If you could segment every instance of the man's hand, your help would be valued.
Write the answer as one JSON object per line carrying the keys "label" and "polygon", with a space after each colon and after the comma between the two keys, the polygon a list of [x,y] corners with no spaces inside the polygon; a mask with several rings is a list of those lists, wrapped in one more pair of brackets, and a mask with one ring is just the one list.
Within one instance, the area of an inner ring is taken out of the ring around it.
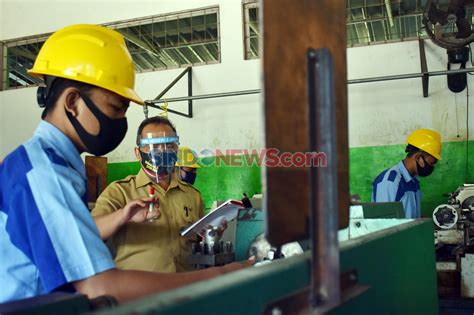
{"label": "man's hand", "polygon": [[[137,199],[129,202],[122,208],[108,214],[94,217],[94,220],[97,226],[101,239],[106,240],[115,234],[118,229],[128,222],[135,222],[140,223],[150,219],[155,219],[160,216],[159,207],[159,200],[152,197],[147,197],[145,198]],[[149,204],[154,201],[154,211],[149,213]]]}
{"label": "man's hand", "polygon": [[213,229],[217,234],[219,238],[222,237],[222,236],[224,232],[227,228],[227,222],[226,220],[222,220],[218,227],[216,228],[211,225],[207,225],[205,228],[201,229],[197,234],[203,238],[204,238],[206,234],[206,229]]}
{"label": "man's hand", "polygon": [[[135,222],[140,223],[145,221],[149,219],[156,219],[160,216],[159,207],[159,199],[150,197],[146,197],[148,198],[144,198],[133,200],[128,203],[121,209],[122,221],[123,224],[127,222]],[[149,204],[154,202],[154,212],[152,213],[149,212]]]}

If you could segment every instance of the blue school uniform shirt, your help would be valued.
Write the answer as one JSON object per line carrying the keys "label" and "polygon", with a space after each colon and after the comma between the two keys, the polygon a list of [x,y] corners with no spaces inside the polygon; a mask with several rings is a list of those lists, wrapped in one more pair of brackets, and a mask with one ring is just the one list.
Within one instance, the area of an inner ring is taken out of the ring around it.
{"label": "blue school uniform shirt", "polygon": [[96,226],[86,206],[86,178],[84,165],[77,149],[68,137],[50,123],[42,121],[36,130],[34,136],[7,156],[0,165],[0,303],[48,293],[59,289],[75,291],[70,282],[84,279],[101,272],[115,267],[114,261],[100,237]]}
{"label": "blue school uniform shirt", "polygon": [[411,176],[401,160],[398,164],[384,171],[377,176],[373,183],[372,196],[372,202],[397,202],[401,201],[404,207],[406,218],[421,218],[421,192],[418,178],[415,176]]}

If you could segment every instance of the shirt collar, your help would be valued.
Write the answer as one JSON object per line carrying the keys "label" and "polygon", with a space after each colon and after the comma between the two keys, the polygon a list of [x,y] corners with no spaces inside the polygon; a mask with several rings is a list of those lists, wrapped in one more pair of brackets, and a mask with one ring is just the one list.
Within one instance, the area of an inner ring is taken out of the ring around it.
{"label": "shirt collar", "polygon": [[136,186],[137,188],[145,186],[152,182],[151,180],[146,174],[140,166],[140,170],[136,177]]}
{"label": "shirt collar", "polygon": [[[146,174],[140,166],[140,170],[136,177],[136,187],[139,188],[151,184],[149,183],[154,183]],[[178,188],[184,191],[183,187],[182,186],[183,184],[179,182],[176,178],[176,176],[172,176],[172,178],[170,184],[168,188],[168,191],[174,188]]]}
{"label": "shirt collar", "polygon": [[416,182],[418,180],[417,176],[411,176],[408,171],[406,167],[403,162],[404,161],[400,161],[397,165],[405,181],[408,182],[412,180]]}
{"label": "shirt collar", "polygon": [[46,141],[50,147],[54,149],[58,153],[77,171],[80,173],[83,178],[86,178],[85,168],[79,152],[70,138],[65,135],[62,131],[52,124],[46,121],[42,120],[39,124],[35,132],[35,135]]}

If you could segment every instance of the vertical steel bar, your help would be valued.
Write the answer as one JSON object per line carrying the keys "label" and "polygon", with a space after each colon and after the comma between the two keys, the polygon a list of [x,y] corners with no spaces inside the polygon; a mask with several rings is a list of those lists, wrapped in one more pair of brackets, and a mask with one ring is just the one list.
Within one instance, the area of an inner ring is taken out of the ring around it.
{"label": "vertical steel bar", "polygon": [[419,39],[419,44],[420,60],[422,76],[422,81],[423,97],[428,97],[429,81],[429,77],[427,64],[426,57],[424,41],[423,39]]}
{"label": "vertical steel bar", "polygon": [[338,228],[338,210],[339,204],[338,199],[337,154],[336,131],[336,115],[332,56],[328,48],[316,49],[310,49],[307,53],[308,99],[308,145],[310,152],[324,152],[327,157],[327,163],[325,167],[311,167],[309,174],[309,188],[310,234],[312,242],[312,272],[310,301],[315,308],[325,308],[333,306],[340,302],[340,283],[339,254],[337,234]]}
{"label": "vertical steel bar", "polygon": [[[188,97],[192,97],[193,95],[192,75],[192,69],[193,68],[189,67],[188,76]],[[191,118],[193,117],[193,101],[194,100],[190,99],[188,101],[188,117]]]}
{"label": "vertical steel bar", "polygon": [[7,50],[5,46],[1,41],[0,43],[0,54],[1,52],[0,61],[1,80],[0,85],[0,91],[6,90],[8,86],[8,75],[7,62],[8,64],[7,57]]}

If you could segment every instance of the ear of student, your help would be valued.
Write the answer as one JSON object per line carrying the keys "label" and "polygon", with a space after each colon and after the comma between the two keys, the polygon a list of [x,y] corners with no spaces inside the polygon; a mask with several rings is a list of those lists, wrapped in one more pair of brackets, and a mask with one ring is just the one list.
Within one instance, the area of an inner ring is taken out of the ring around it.
{"label": "ear of student", "polygon": [[78,90],[73,88],[69,88],[64,91],[64,103],[65,109],[69,112],[75,117],[78,115],[78,102],[80,99],[80,95]]}

